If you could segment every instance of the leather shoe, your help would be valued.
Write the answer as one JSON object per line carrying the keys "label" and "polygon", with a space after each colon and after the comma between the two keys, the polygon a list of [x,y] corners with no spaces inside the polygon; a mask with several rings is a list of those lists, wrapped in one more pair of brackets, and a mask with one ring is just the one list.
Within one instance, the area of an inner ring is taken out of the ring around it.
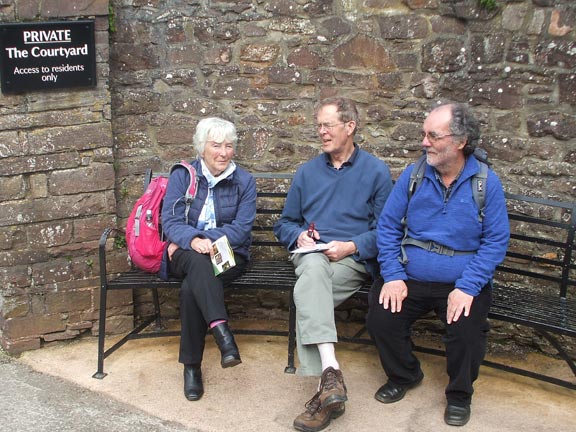
{"label": "leather shoe", "polygon": [[318,392],[311,400],[306,403],[306,411],[298,416],[293,423],[293,427],[297,430],[303,432],[317,432],[326,428],[332,420],[337,418],[344,414],[345,410],[345,405],[343,402],[335,403],[322,408],[320,400]]}
{"label": "leather shoe", "polygon": [[203,384],[202,379],[202,374],[200,366],[196,365],[184,365],[184,393],[186,398],[190,401],[195,401],[199,400],[202,396],[204,392]]}
{"label": "leather shoe", "polygon": [[385,404],[392,403],[399,401],[404,398],[405,395],[408,390],[416,386],[421,382],[423,378],[423,374],[421,374],[418,380],[412,384],[406,385],[402,385],[396,384],[389,380],[387,383],[379,388],[375,395],[375,399]]}
{"label": "leather shoe", "polygon": [[322,374],[321,378],[319,400],[320,398],[321,408],[323,408],[333,404],[339,404],[347,401],[347,389],[343,379],[343,375],[341,370],[332,368],[334,367],[328,367]]}
{"label": "leather shoe", "polygon": [[445,423],[449,425],[456,426],[463,426],[469,421],[471,412],[469,405],[464,407],[452,405],[448,404],[445,410],[444,417]]}
{"label": "leather shoe", "polygon": [[239,352],[232,333],[227,322],[223,322],[212,328],[213,335],[221,353],[221,367],[224,368],[232,367],[242,363]]}

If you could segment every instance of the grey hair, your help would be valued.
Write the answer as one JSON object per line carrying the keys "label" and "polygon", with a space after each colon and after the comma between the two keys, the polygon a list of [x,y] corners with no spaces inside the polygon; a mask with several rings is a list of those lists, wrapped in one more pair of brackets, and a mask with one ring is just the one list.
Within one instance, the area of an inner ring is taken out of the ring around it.
{"label": "grey hair", "polygon": [[318,114],[319,110],[325,106],[332,105],[336,106],[339,117],[339,120],[343,122],[354,121],[356,125],[353,134],[355,134],[359,126],[359,116],[357,108],[355,104],[351,99],[343,97],[337,96],[332,96],[324,99],[317,103],[315,110],[316,115]]}
{"label": "grey hair", "polygon": [[210,117],[201,120],[197,125],[193,140],[194,147],[199,157],[204,152],[205,144],[209,141],[220,143],[224,141],[228,141],[232,143],[235,150],[238,138],[236,128],[232,122],[216,117]]}
{"label": "grey hair", "polygon": [[466,143],[463,149],[464,156],[467,156],[473,154],[479,142],[480,134],[479,122],[468,106],[460,103],[446,103],[439,106],[448,105],[451,110],[451,120],[449,126],[451,135],[466,137]]}

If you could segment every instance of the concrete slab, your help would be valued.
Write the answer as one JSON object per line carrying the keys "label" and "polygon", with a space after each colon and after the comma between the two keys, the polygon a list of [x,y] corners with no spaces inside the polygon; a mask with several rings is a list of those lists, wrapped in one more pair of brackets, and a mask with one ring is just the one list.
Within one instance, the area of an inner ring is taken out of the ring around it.
{"label": "concrete slab", "polygon": [[[303,404],[315,393],[317,378],[284,374],[287,339],[282,337],[236,335],[243,360],[241,365],[228,369],[220,368],[218,350],[209,335],[203,366],[206,393],[200,401],[190,402],[183,397],[182,366],[177,362],[178,336],[130,341],[106,360],[105,367],[108,376],[102,380],[91,378],[96,369],[96,338],[87,338],[70,343],[60,343],[23,354],[17,362],[48,376],[57,377],[51,395],[56,401],[71,390],[66,386],[70,383],[102,399],[117,401],[111,405],[99,405],[95,407],[106,419],[114,417],[114,407],[133,407],[135,414],[129,415],[129,421],[137,421],[141,414],[143,421],[159,420],[149,430],[177,430],[180,425],[187,430],[210,431],[271,432],[292,430],[292,420],[303,411]],[[392,405],[381,404],[373,398],[375,391],[386,381],[373,346],[338,344],[337,352],[349,393],[345,416],[333,421],[327,430],[336,432],[345,431],[455,431],[443,423],[444,389],[446,383],[445,360],[441,357],[418,353],[426,377],[421,385],[408,393],[404,400]],[[518,432],[576,431],[576,392],[556,386],[483,367],[476,387],[471,420],[462,430],[469,432],[483,431]],[[562,368],[558,362],[543,358],[525,360],[545,368]],[[103,430],[124,430],[108,424]],[[89,413],[92,409],[88,405],[85,409]],[[19,391],[28,391],[23,386]]]}

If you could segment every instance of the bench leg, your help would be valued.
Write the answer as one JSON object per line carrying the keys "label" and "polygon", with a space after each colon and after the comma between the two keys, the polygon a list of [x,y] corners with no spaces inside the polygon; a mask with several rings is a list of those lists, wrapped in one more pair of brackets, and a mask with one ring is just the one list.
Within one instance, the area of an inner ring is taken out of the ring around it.
{"label": "bench leg", "polygon": [[107,285],[105,282],[101,284],[100,299],[99,323],[98,344],[98,349],[97,370],[92,377],[98,379],[103,379],[107,374],[103,372],[104,364],[104,350],[106,326],[106,318],[107,296]]}
{"label": "bench leg", "polygon": [[574,361],[568,354],[565,350],[555,338],[547,332],[542,330],[535,330],[540,334],[549,341],[551,345],[555,348],[564,361],[565,361],[572,371],[576,377],[576,365]]}
{"label": "bench leg", "polygon": [[288,354],[287,365],[284,372],[287,373],[294,374],[296,370],[294,363],[294,356],[296,345],[296,309],[293,296],[293,290],[290,291],[289,316],[289,323],[288,346]]}
{"label": "bench leg", "polygon": [[364,326],[359,330],[352,336],[352,339],[357,339],[359,338],[367,332],[367,330],[366,326]]}
{"label": "bench leg", "polygon": [[159,301],[158,289],[157,288],[153,288],[152,290],[153,300],[154,307],[156,320],[155,329],[156,331],[160,331],[164,329],[164,327],[162,321],[160,306]]}

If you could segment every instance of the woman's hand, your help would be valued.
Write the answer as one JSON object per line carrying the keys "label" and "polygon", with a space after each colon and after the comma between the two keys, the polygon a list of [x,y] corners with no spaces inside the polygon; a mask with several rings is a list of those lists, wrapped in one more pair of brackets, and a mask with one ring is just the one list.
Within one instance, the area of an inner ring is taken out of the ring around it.
{"label": "woman's hand", "polygon": [[207,254],[212,255],[212,242],[208,239],[204,239],[197,237],[195,237],[191,242],[191,248],[197,252],[203,254]]}
{"label": "woman's hand", "polygon": [[172,257],[175,251],[179,249],[179,247],[178,245],[174,243],[170,243],[168,246],[168,257],[171,262],[172,258]]}

